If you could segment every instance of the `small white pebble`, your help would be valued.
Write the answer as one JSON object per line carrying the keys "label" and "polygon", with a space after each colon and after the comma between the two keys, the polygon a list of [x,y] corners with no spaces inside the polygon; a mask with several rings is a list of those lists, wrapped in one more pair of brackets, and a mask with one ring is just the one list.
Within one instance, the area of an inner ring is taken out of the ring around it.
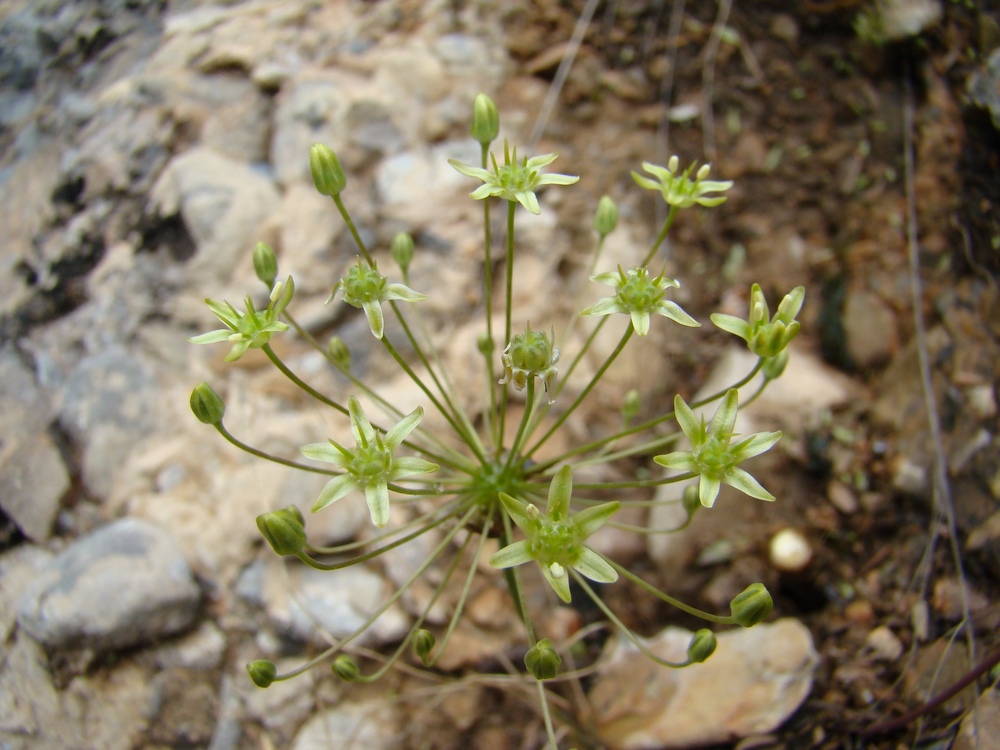
{"label": "small white pebble", "polygon": [[877,657],[891,662],[895,661],[901,657],[904,650],[904,646],[897,636],[887,626],[879,626],[870,632],[867,637],[867,645],[874,653]]}
{"label": "small white pebble", "polygon": [[772,537],[770,545],[770,559],[773,566],[784,572],[799,572],[806,568],[812,559],[812,551],[811,546],[803,534],[795,529],[787,528],[780,531]]}

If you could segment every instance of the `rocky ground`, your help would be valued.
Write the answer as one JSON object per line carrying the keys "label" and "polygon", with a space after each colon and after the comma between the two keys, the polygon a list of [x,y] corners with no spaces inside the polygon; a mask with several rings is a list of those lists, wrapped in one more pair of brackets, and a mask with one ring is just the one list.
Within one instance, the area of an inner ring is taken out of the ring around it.
{"label": "rocky ground", "polygon": [[[193,347],[185,337],[216,327],[202,298],[238,299],[260,288],[248,259],[255,241],[268,240],[297,284],[297,316],[315,334],[342,336],[365,377],[382,378],[384,362],[366,355],[367,322],[322,304],[355,250],[331,206],[312,189],[306,154],[315,140],[336,148],[351,179],[347,201],[365,236],[381,248],[401,229],[418,238],[412,286],[433,290],[428,309],[458,383],[478,330],[464,323],[479,303],[477,208],[446,158],[476,161],[478,147],[467,138],[470,103],[479,90],[498,100],[505,134],[521,144],[530,139],[584,2],[336,2],[269,0],[242,3],[10,0],[0,8],[0,504],[0,745],[7,748],[541,747],[543,735],[530,691],[476,679],[477,667],[519,662],[523,644],[497,578],[481,577],[439,680],[399,672],[374,687],[344,686],[323,670],[261,691],[248,682],[243,664],[263,656],[291,666],[366,619],[427,550],[414,549],[331,577],[283,563],[264,547],[252,519],[294,501],[307,509],[323,480],[248,458],[190,416],[191,386],[208,379],[226,399],[230,430],[283,456],[334,433],[332,421],[255,355],[226,367],[218,347]],[[560,294],[585,274],[592,209],[603,192],[620,202],[621,224],[605,252],[624,263],[653,238],[660,208],[628,178],[643,159],[663,164],[671,153],[712,162],[714,176],[737,181],[726,204],[710,213],[682,215],[670,240],[669,275],[681,278],[684,308],[702,320],[716,310],[742,315],[753,280],[774,297],[805,283],[808,297],[789,370],[746,415],[759,429],[782,428],[788,437],[754,472],[780,500],[767,505],[725,496],[680,536],[604,540],[638,571],[695,604],[721,610],[750,581],[763,580],[776,597],[768,625],[727,635],[713,661],[678,673],[654,668],[611,639],[586,694],[566,691],[567,723],[580,747],[978,747],[998,747],[1000,705],[989,674],[919,717],[860,740],[862,731],[920,708],[998,651],[1000,538],[998,143],[1000,63],[987,58],[1000,41],[996,3],[886,2],[881,46],[853,29],[859,2],[700,4],[681,13],[654,1],[601,3],[533,153],[559,151],[558,171],[582,175],[575,189],[542,194],[543,216],[523,223],[523,293],[514,304],[534,322],[558,317]],[[634,386],[653,404],[736,379],[748,366],[729,338],[706,328],[665,338],[618,368],[591,410],[567,426],[580,439]],[[669,650],[688,620],[610,587],[606,597],[628,623]],[[351,540],[368,524],[363,504],[343,502],[308,521],[316,541]],[[344,389],[301,341],[280,340],[280,354],[322,388]],[[365,646],[378,650],[405,633],[416,605],[405,598],[379,621]],[[806,540],[809,562],[790,566],[769,552],[783,528]],[[917,231],[921,329],[915,324],[908,236],[911,208]],[[420,397],[401,380],[385,386],[404,409]],[[579,627],[593,612],[553,614],[552,628]],[[929,367],[933,410],[923,395],[921,353]],[[904,154],[913,141],[912,200]]]}

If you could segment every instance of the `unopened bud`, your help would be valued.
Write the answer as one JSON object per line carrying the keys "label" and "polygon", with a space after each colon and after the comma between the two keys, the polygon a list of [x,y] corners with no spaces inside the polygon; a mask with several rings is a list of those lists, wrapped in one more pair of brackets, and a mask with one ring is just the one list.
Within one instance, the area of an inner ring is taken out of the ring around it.
{"label": "unopened bud", "polygon": [[338,196],[346,188],[347,180],[338,158],[332,149],[322,144],[314,144],[310,150],[310,168],[316,189],[319,193],[332,197]]}
{"label": "unopened bud", "polygon": [[247,664],[246,668],[252,681],[260,688],[267,688],[272,684],[277,674],[276,664],[268,660],[255,660]]}
{"label": "unopened bud", "polygon": [[717,646],[717,641],[713,631],[706,629],[700,629],[694,635],[688,647],[688,661],[692,663],[699,663],[703,662],[713,654]]}
{"label": "unopened bud", "polygon": [[550,639],[544,637],[534,645],[525,655],[524,662],[529,672],[538,680],[544,680],[553,678],[558,674],[561,664],[561,658],[552,646]]}
{"label": "unopened bud", "polygon": [[628,392],[623,400],[620,411],[623,423],[627,427],[638,414],[641,406],[641,398],[637,390],[633,389]]}
{"label": "unopened bud", "polygon": [[752,627],[765,619],[771,611],[773,606],[773,601],[764,584],[758,582],[750,585],[732,600],[730,605],[732,617],[737,624],[746,627]]}
{"label": "unopened bud", "polygon": [[257,516],[256,523],[259,530],[276,554],[283,556],[294,555],[300,552],[305,544],[307,536],[304,527],[304,519],[297,506],[291,505],[283,509],[267,513]]}
{"label": "unopened bud", "polygon": [[692,484],[685,487],[682,497],[682,505],[688,519],[692,517],[698,509],[702,507],[700,500],[699,489],[698,484]]}
{"label": "unopened bud", "polygon": [[195,416],[204,424],[217,425],[221,423],[224,417],[226,407],[220,396],[207,383],[203,382],[193,389],[190,398],[190,406]]}
{"label": "unopened bud", "polygon": [[391,253],[393,258],[399,266],[401,270],[405,273],[409,266],[414,254],[414,242],[412,238],[408,233],[402,232],[396,234],[391,243]]}
{"label": "unopened bud", "polygon": [[489,144],[496,139],[499,133],[499,115],[496,105],[491,98],[481,93],[475,97],[473,108],[473,115],[470,133],[474,140],[485,146]]}
{"label": "unopened bud", "polygon": [[428,664],[430,654],[436,644],[436,637],[429,630],[423,629],[419,629],[414,633],[413,642],[413,648],[415,655],[421,659],[425,666]]}
{"label": "unopened bud", "polygon": [[330,340],[327,347],[328,352],[332,360],[342,368],[347,371],[350,367],[351,355],[347,346],[340,337],[333,336]]}
{"label": "unopened bud", "polygon": [[593,227],[602,239],[608,235],[615,229],[618,219],[618,209],[616,204],[609,196],[605,195],[600,200],[594,218]]}
{"label": "unopened bud", "polygon": [[253,249],[252,257],[254,270],[258,278],[270,289],[274,286],[275,280],[277,276],[277,259],[274,251],[270,246],[263,242],[258,242]]}
{"label": "unopened bud", "polygon": [[478,351],[482,354],[487,357],[491,356],[494,350],[495,346],[493,338],[489,334],[485,333],[478,337],[477,344]]}
{"label": "unopened bud", "polygon": [[342,654],[335,659],[331,669],[338,677],[346,682],[353,682],[358,680],[361,676],[360,669],[354,659],[350,656],[346,654]]}
{"label": "unopened bud", "polygon": [[762,373],[765,379],[769,381],[776,379],[783,373],[789,360],[789,354],[787,350],[781,350],[778,354],[764,359],[762,366]]}

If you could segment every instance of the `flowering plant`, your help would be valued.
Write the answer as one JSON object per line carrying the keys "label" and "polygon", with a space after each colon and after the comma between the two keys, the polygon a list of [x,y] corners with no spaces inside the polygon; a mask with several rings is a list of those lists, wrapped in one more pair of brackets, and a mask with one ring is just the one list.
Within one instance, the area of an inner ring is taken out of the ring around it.
{"label": "flowering plant", "polygon": [[[766,384],[783,370],[805,292],[799,287],[787,295],[771,319],[759,285],[752,288],[748,320],[713,314],[716,326],[743,339],[759,361],[734,387],[691,405],[678,395],[671,410],[636,421],[644,407],[634,390],[623,398],[621,427],[586,442],[555,448],[551,439],[594,390],[634,334],[647,336],[653,314],[688,328],[701,324],[666,295],[680,283],[648,268],[681,209],[721,205],[732,182],[707,180],[708,165],[680,172],[677,156],[664,167],[642,164],[656,180],[632,173],[639,186],[658,191],[670,209],[655,241],[633,268],[599,271],[590,280],[614,287],[614,296],[597,299],[574,316],[571,326],[598,318],[563,372],[555,325],[513,333],[517,207],[538,215],[542,209],[535,191],[546,186],[571,186],[580,178],[545,171],[556,154],[520,159],[505,140],[501,162],[488,149],[499,133],[499,116],[494,102],[481,94],[474,103],[471,135],[482,146],[480,167],[451,161],[458,173],[483,182],[470,196],[484,203],[482,330],[478,347],[487,379],[481,421],[467,413],[416,304],[429,298],[409,287],[410,264],[426,262],[407,233],[396,234],[390,249],[403,281],[391,283],[377,267],[342,198],[349,184],[336,154],[320,143],[310,149],[310,167],[317,190],[333,201],[357,245],[359,258],[332,286],[329,302],[342,302],[363,310],[373,339],[419,389],[426,403],[404,415],[380,394],[376,385],[351,372],[351,352],[340,338],[323,347],[287,310],[295,288],[291,279],[277,284],[277,255],[265,244],[253,248],[253,267],[270,292],[268,308],[258,312],[248,297],[245,314],[212,299],[207,304],[227,328],[191,338],[194,343],[232,342],[229,362],[257,348],[293,383],[348,424],[356,445],[350,449],[333,439],[301,447],[304,457],[334,466],[325,470],[251,447],[227,432],[224,401],[207,383],[197,386],[191,396],[192,411],[234,445],[266,460],[331,477],[311,506],[314,513],[363,493],[376,532],[371,538],[331,547],[311,545],[304,515],[293,505],[258,516],[257,527],[273,550],[324,571],[364,563],[427,534],[438,540],[402,586],[356,630],[301,667],[283,674],[266,658],[246,666],[254,683],[263,688],[326,661],[343,681],[372,681],[382,676],[411,650],[423,666],[433,669],[455,631],[482,559],[502,572],[528,642],[524,668],[536,685],[549,743],[557,745],[549,707],[550,679],[564,675],[562,663],[574,640],[541,633],[539,613],[528,606],[526,575],[537,569],[559,602],[570,603],[576,594],[589,598],[611,623],[655,661],[675,668],[704,661],[715,650],[715,637],[709,628],[694,633],[685,663],[669,664],[650,652],[591,585],[633,585],[711,623],[750,627],[768,616],[772,600],[762,584],[752,584],[731,602],[729,615],[707,613],[680,602],[596,549],[591,539],[602,527],[633,528],[612,520],[624,503],[655,504],[635,496],[651,488],[697,479],[696,495],[678,490],[690,517],[697,505],[712,508],[723,483],[764,501],[776,499],[740,465],[776,445],[780,432],[759,433],[738,439],[733,433],[739,406],[739,388],[764,371]],[[395,601],[426,575],[436,593],[413,612],[411,626],[398,648],[373,671],[358,663],[351,647]],[[354,392],[344,400],[323,394],[294,372],[270,346],[271,336],[294,330],[351,382]],[[564,399],[568,379],[592,349],[597,333],[615,312],[629,316],[626,330],[605,360]],[[606,195],[598,204],[593,224],[598,236],[592,265],[598,265],[602,244],[618,223],[617,205]],[[594,481],[592,468],[625,459],[645,461],[648,472],[621,481]],[[505,257],[494,259],[490,228],[491,198],[499,198],[507,210]],[[430,612],[460,569],[466,577],[443,625],[432,632]],[[505,267],[504,302],[496,303],[492,274],[497,259]],[[719,402],[708,424],[693,408]],[[508,385],[524,396],[518,419]],[[440,417],[434,430],[424,424],[425,407]],[[503,332],[494,331],[494,310],[503,312]],[[676,419],[681,431],[664,434],[660,428]],[[386,329],[385,316],[393,316],[400,328]],[[691,449],[673,445],[683,436]]]}

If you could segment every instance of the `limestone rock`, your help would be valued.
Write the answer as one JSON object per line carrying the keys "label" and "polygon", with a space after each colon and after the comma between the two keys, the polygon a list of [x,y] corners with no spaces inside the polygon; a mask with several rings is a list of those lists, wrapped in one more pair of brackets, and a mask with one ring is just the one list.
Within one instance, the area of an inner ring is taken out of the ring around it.
{"label": "limestone rock", "polygon": [[34,639],[51,649],[64,650],[91,649],[98,650],[127,648],[186,629],[193,620],[200,600],[200,592],[172,537],[158,528],[138,519],[124,519],[112,523],[72,543],[50,563],[34,583],[23,592],[18,609],[18,624]]}
{"label": "limestone rock", "polygon": [[[796,619],[783,619],[775,622],[718,634],[718,649],[705,663],[678,670],[659,667],[623,637],[612,642],[591,694],[599,735],[615,750],[633,750],[698,747],[774,730],[794,712],[809,693],[818,659],[810,632]],[[645,643],[653,652],[668,660],[683,661],[693,633],[672,626]]]}
{"label": "limestone rock", "polygon": [[315,716],[302,727],[296,736],[292,746],[293,750],[326,750],[340,743],[348,746],[347,738],[352,738],[354,746],[368,750],[387,750],[399,747],[399,739],[396,735],[395,723],[386,703],[382,701],[372,701],[367,703],[343,704]]}

